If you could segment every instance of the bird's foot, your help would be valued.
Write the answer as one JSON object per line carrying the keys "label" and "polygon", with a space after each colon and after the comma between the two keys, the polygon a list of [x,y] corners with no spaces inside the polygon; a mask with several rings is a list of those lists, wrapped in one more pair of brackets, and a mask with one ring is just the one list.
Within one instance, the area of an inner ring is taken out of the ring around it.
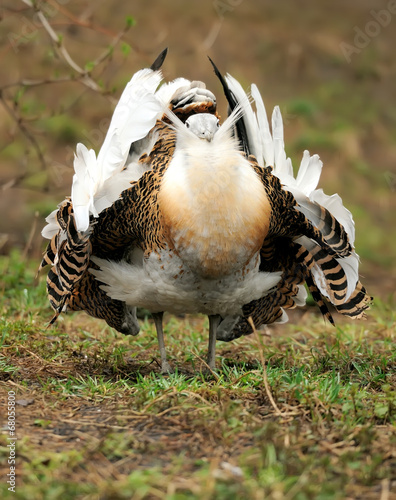
{"label": "bird's foot", "polygon": [[208,372],[216,372],[216,366],[215,359],[211,360],[208,360],[207,363]]}
{"label": "bird's foot", "polygon": [[209,366],[208,364],[202,368],[200,372],[201,377],[205,380],[208,381],[214,380],[218,380],[219,377],[215,366]]}
{"label": "bird's foot", "polygon": [[162,361],[161,366],[161,373],[164,374],[169,374],[174,373],[174,371],[170,364],[165,360],[166,361]]}

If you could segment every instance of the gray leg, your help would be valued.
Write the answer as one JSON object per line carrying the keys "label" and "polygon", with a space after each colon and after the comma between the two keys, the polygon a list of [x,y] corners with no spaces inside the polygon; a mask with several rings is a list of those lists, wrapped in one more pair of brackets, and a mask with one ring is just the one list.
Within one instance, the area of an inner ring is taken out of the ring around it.
{"label": "gray leg", "polygon": [[221,319],[220,315],[209,315],[209,334],[208,355],[207,362],[210,369],[215,371],[215,359],[216,337],[216,331]]}
{"label": "gray leg", "polygon": [[167,360],[166,352],[165,347],[163,329],[162,323],[163,317],[163,312],[158,313],[154,313],[152,314],[157,332],[157,336],[159,347],[161,359],[161,373],[167,373],[171,372],[171,368]]}

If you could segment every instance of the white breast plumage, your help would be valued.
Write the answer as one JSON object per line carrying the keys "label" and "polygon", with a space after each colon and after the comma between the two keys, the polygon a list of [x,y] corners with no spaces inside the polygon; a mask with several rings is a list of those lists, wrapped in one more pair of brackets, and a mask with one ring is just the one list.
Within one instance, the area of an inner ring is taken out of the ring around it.
{"label": "white breast plumage", "polygon": [[241,154],[236,141],[230,137],[230,121],[222,126],[210,141],[200,139],[186,130],[179,127],[175,153],[165,173],[158,196],[159,206],[164,222],[176,251],[193,272],[208,278],[215,278],[235,272],[243,268],[260,249],[268,230],[270,214],[270,206],[263,186],[250,164]]}

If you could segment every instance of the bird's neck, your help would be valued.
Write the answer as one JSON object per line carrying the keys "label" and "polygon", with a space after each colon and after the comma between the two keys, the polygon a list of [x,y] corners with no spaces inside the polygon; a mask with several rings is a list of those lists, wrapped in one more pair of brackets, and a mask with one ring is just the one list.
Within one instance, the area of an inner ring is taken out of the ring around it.
{"label": "bird's neck", "polygon": [[215,278],[232,273],[243,268],[259,250],[268,231],[270,216],[270,205],[262,183],[249,163],[232,144],[224,143],[223,147],[203,140],[197,146],[184,150],[177,147],[173,158],[164,175],[158,197],[158,205],[163,219],[164,233],[175,250],[192,271],[208,278]]}

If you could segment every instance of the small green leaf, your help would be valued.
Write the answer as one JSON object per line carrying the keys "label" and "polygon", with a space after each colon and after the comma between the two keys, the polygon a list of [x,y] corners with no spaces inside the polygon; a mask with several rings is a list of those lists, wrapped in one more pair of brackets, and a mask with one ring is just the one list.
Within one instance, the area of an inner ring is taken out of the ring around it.
{"label": "small green leaf", "polygon": [[18,105],[20,100],[24,94],[26,89],[26,87],[20,87],[16,92],[14,98],[14,105]]}
{"label": "small green leaf", "polygon": [[135,26],[136,22],[135,18],[132,16],[127,16],[126,19],[126,25],[128,28],[131,27]]}
{"label": "small green leaf", "polygon": [[131,46],[127,43],[122,43],[121,47],[121,51],[125,58],[126,57],[127,57],[131,51]]}
{"label": "small green leaf", "polygon": [[34,421],[34,425],[39,427],[46,428],[51,424],[51,421],[49,420],[41,419],[37,419]]}
{"label": "small green leaf", "polygon": [[90,61],[85,64],[85,70],[88,72],[92,71],[92,68],[93,70],[95,66],[94,62]]}

